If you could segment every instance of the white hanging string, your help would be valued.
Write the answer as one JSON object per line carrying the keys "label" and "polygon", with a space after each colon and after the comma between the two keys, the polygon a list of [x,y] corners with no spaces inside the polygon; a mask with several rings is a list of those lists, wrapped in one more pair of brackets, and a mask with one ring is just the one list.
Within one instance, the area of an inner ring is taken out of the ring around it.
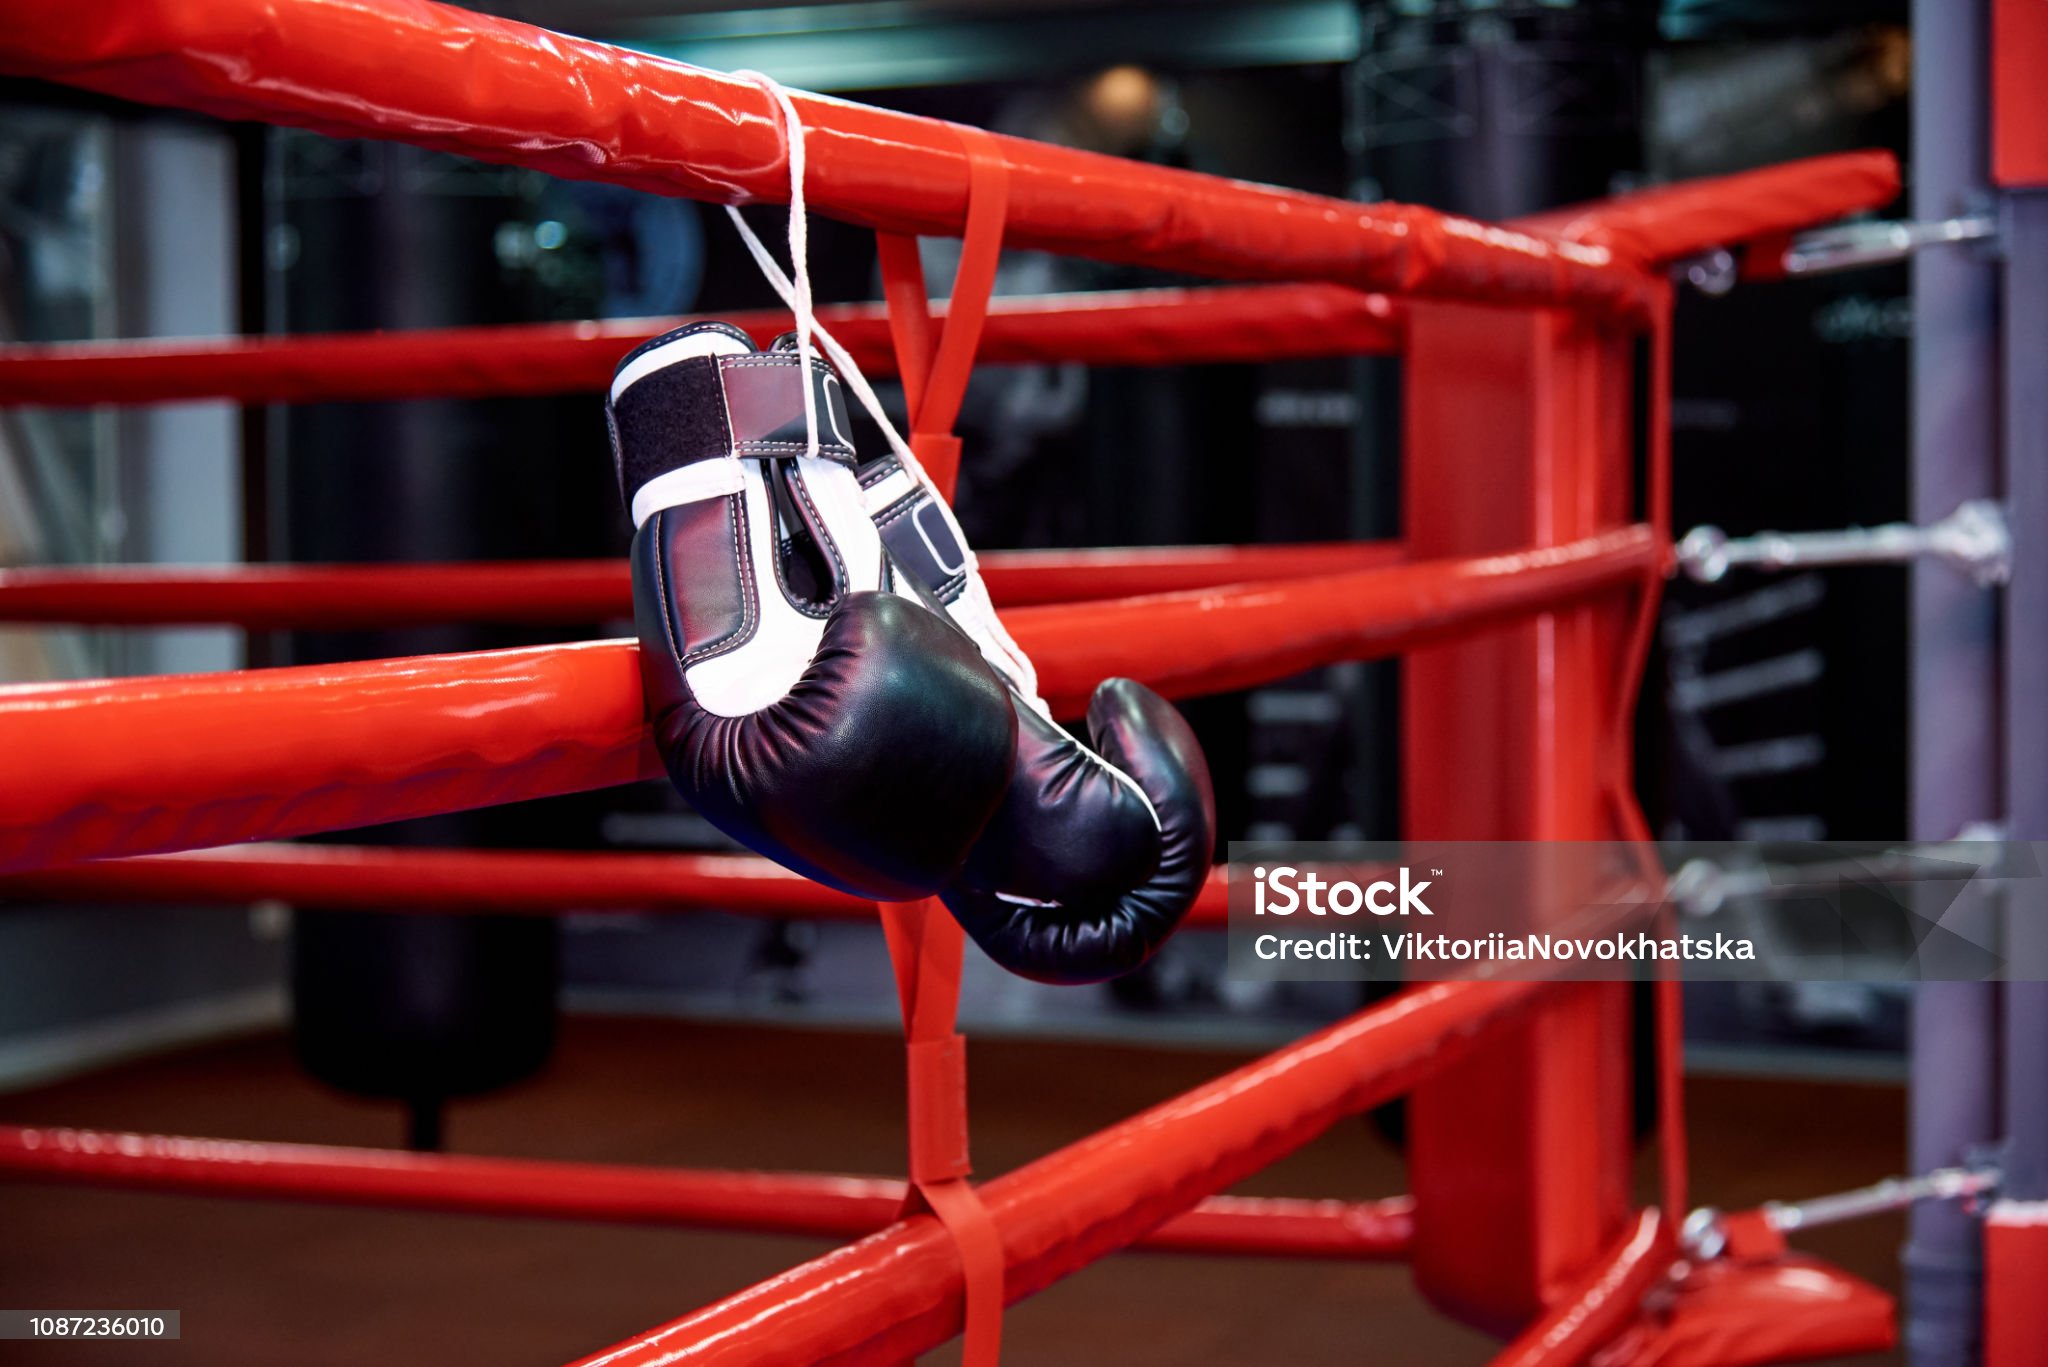
{"label": "white hanging string", "polygon": [[[823,347],[845,382],[879,426],[894,453],[913,477],[930,488],[930,481],[852,357],[815,317],[807,254],[807,214],[805,202],[805,128],[787,90],[772,78],[756,71],[742,70],[730,74],[759,86],[773,99],[781,114],[791,181],[788,244],[794,278],[783,270],[735,205],[725,208],[761,272],[793,313],[799,353],[807,373],[813,357],[813,339]],[[808,384],[805,389],[808,454],[815,457],[819,451],[814,397]]]}
{"label": "white hanging string", "polygon": [[[727,205],[727,212],[760,270],[794,315],[799,354],[808,373],[813,337],[829,356],[845,382],[877,424],[904,469],[927,490],[961,546],[970,576],[978,573],[978,559],[955,522],[949,506],[883,408],[853,357],[815,317],[808,266],[805,193],[805,128],[787,90],[767,74],[744,69],[730,74],[761,87],[773,100],[781,115],[791,181],[788,241],[794,280],[783,269],[736,207]],[[1037,694],[1035,668],[1001,622],[976,579],[982,609],[975,615],[982,635],[1001,659],[995,661],[1028,700],[1050,722],[1050,710]],[[808,454],[815,457],[819,450],[813,394],[805,385]]]}

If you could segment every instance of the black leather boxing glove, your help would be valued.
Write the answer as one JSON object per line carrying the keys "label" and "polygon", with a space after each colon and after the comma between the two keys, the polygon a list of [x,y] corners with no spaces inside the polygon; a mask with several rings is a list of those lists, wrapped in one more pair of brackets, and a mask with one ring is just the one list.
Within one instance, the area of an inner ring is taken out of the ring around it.
{"label": "black leather boxing glove", "polygon": [[[652,340],[622,359],[609,392],[607,414],[621,487],[636,527],[631,563],[644,690],[657,747],[676,786],[717,828],[789,868],[854,895],[890,901],[930,895],[955,879],[981,830],[1005,798],[1015,752],[1015,713],[1006,687],[965,634],[919,599],[885,590],[882,546],[864,507],[840,387],[830,369],[787,352],[758,353],[743,332],[722,323],[696,323]],[[808,383],[815,408],[819,448],[809,455],[804,393]]]}
{"label": "black leather boxing glove", "polygon": [[971,936],[996,963],[1027,978],[1068,984],[1098,981],[1130,972],[1151,956],[1181,922],[1209,874],[1216,832],[1211,778],[1198,742],[1177,710],[1151,690],[1129,679],[1110,679],[1097,688],[1087,714],[1089,748],[1056,724],[1038,695],[1034,667],[1000,624],[963,534],[943,501],[911,470],[889,456],[862,469],[859,479],[895,574],[919,582],[974,640],[1007,683],[1018,724],[1016,760],[1007,795],[942,899]]}

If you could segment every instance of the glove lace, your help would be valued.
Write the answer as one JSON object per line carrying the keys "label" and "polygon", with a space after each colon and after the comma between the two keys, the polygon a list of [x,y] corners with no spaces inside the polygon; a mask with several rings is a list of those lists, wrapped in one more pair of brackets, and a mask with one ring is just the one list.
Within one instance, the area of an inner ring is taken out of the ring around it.
{"label": "glove lace", "polygon": [[[906,441],[887,414],[853,357],[815,316],[808,260],[807,215],[805,196],[806,154],[805,127],[786,87],[759,71],[741,70],[730,74],[763,88],[779,110],[790,176],[788,247],[793,272],[786,273],[736,206],[724,207],[763,276],[792,311],[799,354],[807,368],[814,354],[813,345],[820,346],[840,373],[841,378],[878,425],[895,456],[914,477],[930,488],[931,482]],[[808,454],[817,455],[818,439],[814,397],[805,389]]]}

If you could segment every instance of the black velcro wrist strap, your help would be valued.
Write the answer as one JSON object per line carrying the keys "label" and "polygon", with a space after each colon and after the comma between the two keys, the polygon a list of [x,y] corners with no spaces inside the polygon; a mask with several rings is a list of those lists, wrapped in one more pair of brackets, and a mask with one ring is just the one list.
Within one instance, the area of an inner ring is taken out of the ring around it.
{"label": "black velcro wrist strap", "polygon": [[[759,460],[805,456],[808,448],[800,359],[789,353],[752,353],[744,355],[688,358],[655,371],[633,382],[609,407],[622,495],[628,500],[646,481],[696,462],[735,455]],[[856,461],[842,388],[835,374],[816,361],[811,368],[820,457],[851,466]]]}
{"label": "black velcro wrist strap", "polygon": [[731,445],[717,370],[712,357],[695,357],[671,364],[640,378],[608,406],[622,496],[630,507],[632,496],[649,480],[683,466],[728,454]]}

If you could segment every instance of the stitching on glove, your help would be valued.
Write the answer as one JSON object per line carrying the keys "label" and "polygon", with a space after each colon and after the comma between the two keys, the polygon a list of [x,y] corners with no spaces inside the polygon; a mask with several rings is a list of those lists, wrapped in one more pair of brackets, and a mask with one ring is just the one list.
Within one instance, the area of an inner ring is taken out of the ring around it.
{"label": "stitching on glove", "polygon": [[741,578],[741,626],[725,640],[681,658],[681,663],[686,667],[738,649],[753,639],[758,625],[758,599],[750,556],[745,552],[750,528],[744,493],[727,495],[729,519],[734,530],[734,552]]}
{"label": "stitching on glove", "polygon": [[812,499],[803,470],[799,467],[793,471],[792,483],[799,498],[809,515],[814,541],[822,544],[832,558],[834,576],[830,600],[834,605],[844,595],[850,584],[850,575],[829,526]]}

